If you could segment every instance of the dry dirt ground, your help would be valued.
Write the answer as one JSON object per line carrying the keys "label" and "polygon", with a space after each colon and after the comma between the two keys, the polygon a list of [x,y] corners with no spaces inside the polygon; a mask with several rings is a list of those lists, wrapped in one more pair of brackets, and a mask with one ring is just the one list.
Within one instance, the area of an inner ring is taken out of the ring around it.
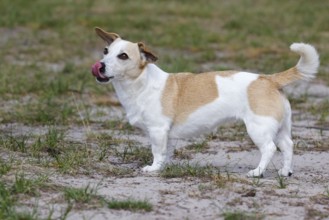
{"label": "dry dirt ground", "polygon": [[[140,171],[142,166],[138,161],[122,159],[122,154],[107,154],[101,162],[93,161],[94,165],[101,164],[99,170],[93,169],[91,173],[75,172],[59,172],[54,168],[44,169],[29,163],[29,157],[20,154],[14,157],[26,158],[26,162],[21,164],[25,171],[32,173],[44,172],[48,174],[50,183],[58,187],[71,187],[82,188],[88,185],[97,187],[97,194],[109,200],[113,198],[120,200],[132,198],[138,200],[147,201],[153,206],[152,211],[135,211],[110,209],[105,206],[90,205],[74,206],[67,215],[67,219],[225,219],[252,219],[329,219],[329,129],[327,124],[319,124],[319,116],[321,112],[314,114],[307,112],[309,106],[315,106],[324,99],[328,99],[329,88],[318,82],[288,88],[286,92],[290,97],[300,93],[307,94],[307,101],[301,103],[298,108],[293,110],[293,129],[292,133],[295,145],[294,168],[294,176],[287,178],[278,178],[277,173],[282,161],[281,154],[277,152],[263,178],[259,179],[252,179],[245,177],[248,170],[253,169],[259,161],[260,154],[247,136],[244,127],[239,123],[234,123],[223,126],[215,133],[209,136],[192,140],[171,140],[171,151],[175,153],[169,164],[181,164],[196,165],[200,167],[209,166],[217,168],[217,174],[213,174],[211,178],[195,175],[185,175],[171,178],[161,174],[145,174]],[[68,129],[65,136],[67,140],[83,143],[89,139],[90,133],[97,134],[106,134],[119,140],[129,140],[141,147],[149,147],[149,140],[138,130],[132,129],[129,133],[102,127],[103,121],[115,118],[124,120],[124,114],[119,106],[108,106],[106,107],[95,107],[95,113],[90,116],[95,123],[86,126],[73,126]],[[37,203],[39,218],[46,218],[49,214],[49,209],[53,211],[52,218],[60,218],[67,206],[62,194],[56,190],[44,190],[38,198],[21,198],[21,209],[25,209]],[[47,129],[43,127],[32,127],[20,124],[2,124],[0,128],[2,132],[10,132],[17,135],[26,133],[35,134],[45,133]],[[122,175],[106,172],[114,167],[120,169],[124,168],[130,171]],[[6,151],[1,153],[2,159],[8,156]],[[97,142],[87,146],[91,147],[97,147]]]}

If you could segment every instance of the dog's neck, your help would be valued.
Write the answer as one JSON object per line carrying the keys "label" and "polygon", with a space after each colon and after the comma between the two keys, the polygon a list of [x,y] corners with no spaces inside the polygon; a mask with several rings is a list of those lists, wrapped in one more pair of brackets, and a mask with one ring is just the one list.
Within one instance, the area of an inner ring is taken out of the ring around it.
{"label": "dog's neck", "polygon": [[138,97],[145,94],[144,92],[148,91],[153,88],[159,90],[161,86],[168,76],[169,74],[162,70],[154,64],[149,64],[144,67],[144,69],[138,78],[134,79],[128,79],[122,80],[120,79],[112,81],[115,91],[121,104],[122,104],[126,111],[129,109],[129,105],[134,104],[138,101]]}

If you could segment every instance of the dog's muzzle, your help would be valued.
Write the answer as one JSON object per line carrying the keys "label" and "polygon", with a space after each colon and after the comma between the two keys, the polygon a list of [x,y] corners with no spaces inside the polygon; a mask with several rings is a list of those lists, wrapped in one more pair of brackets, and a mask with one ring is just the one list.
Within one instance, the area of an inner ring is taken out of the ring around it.
{"label": "dog's muzzle", "polygon": [[96,78],[98,82],[108,82],[109,80],[113,78],[113,75],[112,77],[108,77],[104,75],[105,71],[105,67],[106,67],[104,63],[102,62],[96,62],[92,67],[92,73]]}

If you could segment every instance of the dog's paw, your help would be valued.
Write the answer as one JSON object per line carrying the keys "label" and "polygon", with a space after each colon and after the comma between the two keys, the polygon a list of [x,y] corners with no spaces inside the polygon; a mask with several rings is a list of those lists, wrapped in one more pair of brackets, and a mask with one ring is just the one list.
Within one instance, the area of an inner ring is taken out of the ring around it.
{"label": "dog's paw", "polygon": [[153,166],[146,166],[143,168],[142,169],[143,172],[154,172],[159,171],[161,167],[159,166],[155,166],[151,165]]}
{"label": "dog's paw", "polygon": [[252,170],[247,173],[247,177],[252,178],[262,178],[263,176],[263,175],[260,171],[259,169],[256,169]]}
{"label": "dog's paw", "polygon": [[284,169],[280,169],[278,172],[279,176],[285,177],[292,176],[293,173],[292,170]]}

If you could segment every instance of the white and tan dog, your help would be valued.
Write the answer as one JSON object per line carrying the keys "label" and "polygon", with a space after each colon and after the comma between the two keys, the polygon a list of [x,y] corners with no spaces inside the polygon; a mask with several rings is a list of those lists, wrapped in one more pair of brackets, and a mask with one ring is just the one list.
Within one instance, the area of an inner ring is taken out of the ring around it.
{"label": "white and tan dog", "polygon": [[153,159],[152,165],[144,167],[142,171],[158,171],[166,162],[168,138],[185,138],[212,131],[223,122],[229,119],[240,119],[244,121],[249,135],[261,153],[261,159],[257,168],[248,172],[249,177],[261,176],[276,151],[276,145],[283,154],[283,166],[278,175],[287,176],[292,174],[293,143],[291,139],[291,110],[289,102],[280,89],[298,80],[314,78],[319,65],[319,58],[317,52],[311,45],[300,43],[291,44],[291,50],[299,54],[301,58],[295,67],[282,72],[270,75],[260,75],[252,73],[237,71],[230,71],[210,72],[199,74],[182,73],[174,74],[169,74],[153,64],[158,58],[147,49],[143,43],[134,43],[121,39],[119,35],[96,28],[96,33],[109,44],[104,50],[104,57],[92,66],[92,73],[100,83],[112,82],[118,98],[125,110],[130,124],[141,128],[149,135],[152,147]]}

